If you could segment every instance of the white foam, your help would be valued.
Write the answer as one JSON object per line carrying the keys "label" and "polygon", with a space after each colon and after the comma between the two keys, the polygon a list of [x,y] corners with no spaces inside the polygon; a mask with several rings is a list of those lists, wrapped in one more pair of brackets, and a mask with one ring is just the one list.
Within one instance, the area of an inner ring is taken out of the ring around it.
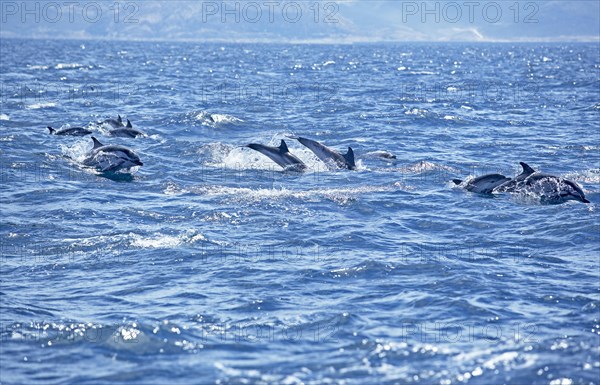
{"label": "white foam", "polygon": [[57,106],[56,105],[56,103],[52,102],[48,102],[44,103],[37,103],[29,105],[26,106],[26,109],[32,110],[37,109],[53,107]]}
{"label": "white foam", "polygon": [[243,120],[234,116],[226,114],[217,114],[219,113],[212,114],[206,111],[199,111],[186,114],[188,118],[201,123],[201,125],[215,127],[228,124],[237,123],[243,122]]}
{"label": "white foam", "polygon": [[566,174],[564,178],[578,182],[589,184],[600,184],[600,169],[592,169],[581,172],[575,172]]}
{"label": "white foam", "polygon": [[100,124],[97,124],[95,125],[100,133],[104,136],[110,136],[110,132],[113,128],[114,129],[109,123],[104,123]]}
{"label": "white foam", "polygon": [[205,241],[207,240],[205,236],[193,229],[188,229],[186,232],[178,235],[172,235],[158,234],[151,237],[146,237],[136,234],[130,234],[131,239],[130,244],[135,247],[146,248],[170,248],[179,246],[183,244],[191,244],[200,241]]}
{"label": "white foam", "polygon": [[34,70],[47,70],[49,67],[50,66],[40,65],[27,65],[28,68]]}
{"label": "white foam", "polygon": [[405,115],[412,115],[425,116],[425,115],[428,111],[425,109],[413,108],[404,112]]}
{"label": "white foam", "polygon": [[215,123],[219,124],[220,123],[236,123],[243,122],[243,120],[231,115],[223,114],[211,114],[211,116]]}
{"label": "white foam", "polygon": [[179,186],[173,182],[168,182],[167,185],[163,191],[165,195],[174,196],[181,195],[189,192],[188,190],[183,188]]}
{"label": "white foam", "polygon": [[428,71],[411,71],[410,74],[415,75],[434,75],[438,74],[436,72]]}
{"label": "white foam", "polygon": [[428,171],[440,170],[451,171],[456,171],[451,167],[426,161],[420,161],[416,163],[405,167],[404,168],[405,171],[408,172],[420,173]]}
{"label": "white foam", "polygon": [[377,192],[388,192],[397,190],[400,186],[396,185],[370,186],[361,186],[349,188],[340,188],[320,189],[298,190],[283,188],[261,188],[255,189],[240,187],[233,187],[214,185],[212,186],[201,186],[189,188],[189,192],[196,194],[212,196],[224,196],[239,201],[249,201],[278,200],[290,198],[294,198],[304,200],[311,200],[317,198],[325,198],[343,204],[353,201],[359,195]]}
{"label": "white foam", "polygon": [[505,352],[484,362],[483,366],[489,369],[494,369],[500,365],[509,365],[510,362],[515,360],[519,356],[518,352]]}
{"label": "white foam", "polygon": [[84,65],[77,63],[57,63],[54,68],[58,70],[63,69],[74,69],[84,67]]}
{"label": "white foam", "polygon": [[92,143],[89,139],[87,140],[82,140],[78,141],[70,146],[65,144],[59,144],[62,154],[71,159],[81,164],[85,158],[87,154],[93,147]]}

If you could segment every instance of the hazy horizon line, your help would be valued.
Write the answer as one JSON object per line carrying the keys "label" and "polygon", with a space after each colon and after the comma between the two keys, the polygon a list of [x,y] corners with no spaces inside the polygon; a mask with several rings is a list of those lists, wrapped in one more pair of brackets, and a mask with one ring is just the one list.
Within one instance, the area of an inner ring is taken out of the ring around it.
{"label": "hazy horizon line", "polygon": [[89,41],[110,41],[133,42],[157,42],[198,43],[241,44],[310,44],[333,45],[362,44],[395,43],[498,43],[506,44],[515,43],[600,43],[600,36],[561,36],[549,38],[495,39],[450,39],[446,40],[442,39],[435,40],[419,39],[411,40],[395,39],[380,39],[351,37],[340,39],[331,38],[307,39],[301,39],[285,38],[277,39],[267,38],[263,39],[259,38],[238,39],[232,38],[210,38],[206,39],[186,38],[171,38],[113,37],[107,38],[99,36],[56,36],[52,37],[44,36],[17,36],[0,32],[0,39],[41,40],[66,40]]}

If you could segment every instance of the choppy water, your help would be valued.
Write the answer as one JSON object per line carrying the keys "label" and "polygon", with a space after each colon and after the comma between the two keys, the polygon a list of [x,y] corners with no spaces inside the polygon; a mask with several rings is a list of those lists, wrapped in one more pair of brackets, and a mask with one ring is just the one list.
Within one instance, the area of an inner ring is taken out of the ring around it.
{"label": "choppy water", "polygon": [[[127,383],[142,384],[240,383],[290,384],[365,383],[480,384],[600,384],[599,204],[600,200],[600,63],[597,44],[403,44],[338,46],[320,45],[244,45],[2,40],[0,137],[1,183],[0,383],[5,384]],[[536,199],[508,195],[485,198],[452,187],[448,180],[494,172],[515,176],[520,160],[550,174],[565,176],[582,185],[591,204],[542,205]],[[128,118],[149,137],[133,139],[107,137],[106,128],[94,128],[100,141],[130,146],[145,163],[131,178],[107,179],[77,164],[92,146],[90,138],[48,136],[46,126],[82,125],[118,115]],[[359,171],[330,171],[295,140],[287,140],[291,150],[310,166],[306,174],[286,173],[260,154],[237,147],[251,142],[276,144],[289,133],[314,138],[340,150],[352,145],[359,160]],[[383,150],[396,154],[397,160],[383,160],[368,153]]]}

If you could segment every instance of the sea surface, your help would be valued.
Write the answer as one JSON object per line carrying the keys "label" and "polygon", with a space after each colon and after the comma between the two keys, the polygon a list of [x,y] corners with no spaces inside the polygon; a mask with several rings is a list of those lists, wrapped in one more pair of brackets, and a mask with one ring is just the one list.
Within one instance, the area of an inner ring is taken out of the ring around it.
{"label": "sea surface", "polygon": [[[0,56],[1,107],[0,118],[0,384],[25,384],[600,384],[600,61],[598,44],[441,43],[325,45],[159,43],[155,42],[2,40]],[[520,160],[543,172],[568,178],[582,186],[590,203],[543,204],[537,196],[504,194],[485,197],[454,187],[450,181],[498,171],[511,177],[519,173]],[[145,164],[121,175],[106,175],[80,165],[93,143],[90,137],[53,136],[45,127],[90,126],[101,143],[130,146]],[[289,134],[313,138],[341,152],[353,147],[359,170],[330,170]],[[278,145],[281,139],[309,166],[306,173],[285,172],[263,155],[241,146],[251,143]],[[93,124],[119,114],[148,136],[134,139],[109,137],[107,127]],[[378,151],[391,152],[397,159],[383,159]]]}

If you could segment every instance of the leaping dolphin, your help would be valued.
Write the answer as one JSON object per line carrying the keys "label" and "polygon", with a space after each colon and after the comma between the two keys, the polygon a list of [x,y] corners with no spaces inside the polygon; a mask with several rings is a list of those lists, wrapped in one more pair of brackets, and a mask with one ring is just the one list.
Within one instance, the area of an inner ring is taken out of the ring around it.
{"label": "leaping dolphin", "polygon": [[287,170],[303,172],[308,167],[298,158],[289,152],[289,150],[284,140],[281,140],[281,143],[279,147],[273,147],[260,144],[252,143],[245,146],[257,151],[266,156],[282,167]]}
{"label": "leaping dolphin", "polygon": [[123,169],[129,169],[136,166],[142,166],[143,164],[137,154],[125,147],[118,145],[104,145],[98,141],[95,137],[92,137],[94,146],[87,155],[83,162],[84,165],[94,167],[103,172],[114,172]]}
{"label": "leaping dolphin", "polygon": [[109,135],[119,137],[124,137],[135,138],[138,136],[144,136],[146,135],[142,132],[136,129],[134,129],[129,119],[127,119],[127,125],[124,127],[118,128],[112,129],[114,130],[109,131]]}
{"label": "leaping dolphin", "polygon": [[92,131],[82,127],[73,127],[61,129],[55,129],[49,126],[47,126],[48,129],[50,134],[56,135],[69,136],[84,136],[92,133]]}
{"label": "leaping dolphin", "polygon": [[[464,188],[469,191],[472,192],[484,194],[491,194],[495,188],[511,180],[511,179],[501,174],[488,174],[481,176],[477,177],[469,181]],[[457,185],[463,184],[463,180],[457,179],[453,179],[453,182]]]}
{"label": "leaping dolphin", "polygon": [[354,157],[354,153],[351,147],[348,147],[347,153],[343,155],[336,151],[314,140],[296,136],[287,136],[292,139],[297,139],[302,144],[311,150],[317,157],[331,168],[345,168],[351,170],[355,170],[356,166]]}

